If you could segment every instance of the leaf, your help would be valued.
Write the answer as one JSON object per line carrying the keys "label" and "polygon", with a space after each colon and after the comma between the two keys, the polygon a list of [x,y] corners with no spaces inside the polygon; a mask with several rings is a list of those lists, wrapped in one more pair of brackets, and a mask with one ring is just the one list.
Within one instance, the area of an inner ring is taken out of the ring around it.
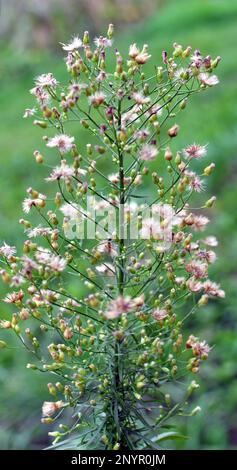
{"label": "leaf", "polygon": [[167,431],[157,436],[152,438],[151,440],[157,442],[165,441],[166,440],[170,439],[174,440],[179,439],[188,439],[188,436],[186,436],[182,435],[177,432],[173,431]]}

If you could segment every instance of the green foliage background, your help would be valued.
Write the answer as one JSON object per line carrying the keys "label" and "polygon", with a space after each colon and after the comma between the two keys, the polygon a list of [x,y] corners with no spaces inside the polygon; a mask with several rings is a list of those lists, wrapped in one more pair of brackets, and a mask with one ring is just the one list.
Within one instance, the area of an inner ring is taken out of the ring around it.
{"label": "green foliage background", "polygon": [[[189,438],[178,445],[186,449],[224,449],[237,447],[237,338],[236,286],[237,280],[237,213],[236,209],[237,193],[237,105],[237,65],[236,54],[237,0],[167,0],[158,3],[155,12],[149,17],[135,25],[126,26],[122,33],[118,30],[116,34],[116,41],[121,51],[126,51],[128,43],[136,42],[140,45],[149,43],[153,62],[161,63],[161,50],[168,49],[174,41],[200,49],[204,54],[221,55],[222,61],[217,72],[220,79],[220,86],[194,98],[181,118],[181,131],[177,144],[180,148],[195,141],[202,144],[209,143],[207,162],[215,161],[217,169],[209,180],[208,193],[218,195],[218,202],[213,210],[210,233],[215,233],[219,239],[218,260],[213,270],[213,277],[226,291],[226,300],[210,304],[200,311],[190,325],[192,332],[205,338],[215,347],[208,362],[201,368],[201,390],[196,396],[193,406],[197,404],[202,407],[202,412],[194,418],[177,424]],[[33,101],[27,90],[32,87],[33,78],[38,74],[50,71],[60,80],[65,80],[66,74],[59,47],[53,51],[27,49],[21,53],[5,41],[0,50],[0,102],[1,106],[0,133],[0,239],[19,246],[24,233],[16,221],[22,216],[21,204],[26,188],[31,185],[43,189],[47,185],[43,181],[45,171],[35,164],[32,154],[35,149],[44,149],[39,130],[33,127],[30,121],[21,119],[24,109],[33,105]],[[47,427],[40,424],[41,402],[48,397],[46,386],[49,377],[24,369],[24,364],[31,360],[8,332],[1,332],[1,338],[10,342],[10,348],[0,352],[0,449],[41,448],[47,445]],[[66,42],[75,31],[66,31],[62,30],[61,42]],[[76,129],[76,135],[82,150],[86,142]],[[1,303],[0,317],[6,316],[6,306]]]}

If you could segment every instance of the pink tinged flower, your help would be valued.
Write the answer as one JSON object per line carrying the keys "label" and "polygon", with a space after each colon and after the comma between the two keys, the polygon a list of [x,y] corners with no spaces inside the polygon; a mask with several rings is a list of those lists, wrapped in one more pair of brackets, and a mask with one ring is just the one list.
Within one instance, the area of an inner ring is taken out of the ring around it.
{"label": "pink tinged flower", "polygon": [[139,65],[143,65],[144,64],[150,59],[151,55],[147,53],[148,47],[147,45],[144,45],[142,51],[137,54],[134,58],[135,62]]}
{"label": "pink tinged flower", "polygon": [[35,201],[35,200],[29,198],[25,198],[22,204],[23,210],[25,213],[29,213],[32,207],[35,206],[36,206]]}
{"label": "pink tinged flower", "polygon": [[155,159],[158,154],[158,151],[156,147],[152,145],[146,144],[145,143],[142,147],[140,154],[140,159],[146,161],[151,161]]}
{"label": "pink tinged flower", "polygon": [[167,311],[165,309],[161,309],[157,308],[158,309],[155,309],[153,313],[153,317],[159,322],[163,322],[163,321],[168,315]]}
{"label": "pink tinged flower", "polygon": [[166,51],[162,51],[162,59],[164,64],[168,64],[168,55]]}
{"label": "pink tinged flower", "polygon": [[197,68],[200,68],[202,64],[203,60],[201,54],[199,50],[195,50],[193,55],[191,57],[191,65]]}
{"label": "pink tinged flower", "polygon": [[79,207],[75,204],[71,203],[74,205],[68,204],[70,203],[66,203],[62,205],[59,210],[62,212],[65,217],[73,218],[77,218],[78,217],[80,213],[79,211]]}
{"label": "pink tinged flower", "polygon": [[118,255],[118,251],[116,245],[110,240],[103,242],[99,245],[98,250],[101,253],[111,255],[109,256],[114,257]]}
{"label": "pink tinged flower", "polygon": [[15,304],[22,301],[22,300],[24,296],[24,293],[21,289],[20,291],[7,294],[5,298],[3,300],[5,301],[3,302]]}
{"label": "pink tinged flower", "polygon": [[128,123],[137,120],[138,123],[139,119],[139,115],[140,109],[138,105],[136,103],[131,109],[122,115],[122,119],[121,120],[123,126],[124,126]]}
{"label": "pink tinged flower", "polygon": [[51,261],[50,260],[52,255],[51,251],[40,247],[38,247],[38,249],[36,253],[35,252],[35,257],[38,262],[44,264],[46,264]]}
{"label": "pink tinged flower", "polygon": [[210,264],[214,263],[215,262],[217,257],[215,252],[211,250],[202,250],[198,253],[198,257],[206,261]]}
{"label": "pink tinged flower", "polygon": [[150,135],[150,131],[147,129],[142,129],[144,130],[140,130],[135,133],[135,136],[136,138],[141,140],[142,141],[146,140],[149,136]]}
{"label": "pink tinged flower", "polygon": [[183,152],[185,157],[189,159],[197,158],[201,158],[205,156],[206,156],[207,152],[206,147],[208,146],[202,146],[195,144],[188,146]]}
{"label": "pink tinged flower", "polygon": [[133,310],[134,306],[134,304],[130,297],[128,295],[127,297],[119,296],[118,298],[114,300],[108,305],[108,309],[104,314],[105,318],[108,319],[114,319],[125,313],[128,313]]}
{"label": "pink tinged flower", "polygon": [[194,278],[190,278],[186,283],[187,288],[192,292],[199,292],[202,288],[202,283],[198,281]]}
{"label": "pink tinged flower", "polygon": [[119,176],[117,172],[116,174],[112,174],[108,176],[108,180],[109,179],[111,183],[115,184],[119,183]]}
{"label": "pink tinged flower", "polygon": [[10,329],[12,326],[11,322],[6,320],[0,320],[0,327],[4,329]]}
{"label": "pink tinged flower", "polygon": [[69,93],[67,97],[68,98],[78,98],[81,92],[87,88],[89,86],[85,83],[73,83],[68,86]]}
{"label": "pink tinged flower", "polygon": [[142,181],[142,176],[143,175],[139,174],[134,178],[134,185],[138,186],[142,184],[143,180]]}
{"label": "pink tinged flower", "polygon": [[189,189],[194,191],[196,192],[200,192],[204,191],[205,187],[204,186],[203,180],[201,180],[198,176],[194,176],[191,180],[189,184]]}
{"label": "pink tinged flower", "polygon": [[34,95],[41,106],[46,105],[50,102],[51,98],[51,97],[47,91],[42,87],[41,86],[37,86],[33,88],[30,91],[31,94]]}
{"label": "pink tinged flower", "polygon": [[178,134],[180,130],[180,126],[176,124],[175,124],[168,130],[168,134],[170,138],[175,138]]}
{"label": "pink tinged flower", "polygon": [[133,299],[133,303],[134,307],[139,308],[141,308],[144,304],[145,300],[145,296],[144,293],[140,295],[140,296]]}
{"label": "pink tinged flower", "polygon": [[48,87],[56,87],[58,84],[58,82],[54,77],[52,73],[46,73],[48,74],[43,74],[39,76],[35,79],[35,83],[37,87],[43,87],[41,88]]}
{"label": "pink tinged flower", "polygon": [[136,60],[137,64],[142,65],[146,63],[149,59],[151,56],[151,55],[145,52],[143,53],[139,53],[135,58],[135,62]]}
{"label": "pink tinged flower", "polygon": [[28,257],[24,256],[21,260],[23,265],[21,272],[23,276],[28,278],[30,279],[32,275],[32,271],[34,270],[38,270],[39,268],[39,266],[35,261]]}
{"label": "pink tinged flower", "polygon": [[157,240],[162,239],[162,234],[161,227],[159,221],[156,220],[152,218],[147,218],[149,219],[145,219],[142,224],[142,228],[140,231],[140,235],[141,239],[155,239]]}
{"label": "pink tinged flower", "polygon": [[192,345],[193,355],[199,357],[204,360],[207,359],[209,353],[211,349],[205,340],[201,342],[197,341]]}
{"label": "pink tinged flower", "polygon": [[157,105],[153,105],[152,107],[149,107],[146,113],[146,116],[150,116],[157,115],[155,116],[159,117],[161,116],[163,112],[163,108],[161,106]]}
{"label": "pink tinged flower", "polygon": [[24,283],[25,281],[24,277],[19,274],[20,275],[15,274],[17,275],[12,276],[10,286],[13,287],[17,287]]}
{"label": "pink tinged flower", "polygon": [[66,329],[64,331],[63,335],[66,340],[70,340],[73,336],[73,332],[72,328],[68,327],[66,327]]}
{"label": "pink tinged flower", "polygon": [[209,280],[208,280],[203,283],[203,287],[206,294],[210,296],[223,298],[225,297],[225,293],[224,290],[220,289],[220,285]]}
{"label": "pink tinged flower", "polygon": [[96,268],[97,272],[101,275],[110,276],[110,277],[115,275],[115,273],[114,266],[112,264],[108,263],[104,264],[102,264],[97,266]]}
{"label": "pink tinged flower", "polygon": [[67,261],[64,259],[56,255],[54,255],[48,250],[42,248],[42,250],[40,249],[36,252],[35,256],[38,262],[45,265],[49,267],[52,271],[61,272],[65,269],[67,265]]}
{"label": "pink tinged flower", "polygon": [[179,243],[183,241],[185,234],[184,236],[184,232],[180,232],[182,231],[178,232],[175,234],[174,235],[173,239],[174,243]]}
{"label": "pink tinged flower", "polygon": [[64,134],[59,134],[61,135],[57,135],[49,140],[47,143],[47,147],[53,148],[56,147],[59,149],[60,153],[66,153],[72,150],[72,149],[74,145],[74,137],[71,137]]}
{"label": "pink tinged flower", "polygon": [[68,54],[65,61],[67,66],[67,68],[70,72],[71,68],[73,68],[75,60],[75,58],[73,52],[68,52]]}
{"label": "pink tinged flower", "polygon": [[101,71],[100,72],[96,78],[96,81],[101,82],[107,79],[108,75],[108,73],[107,73],[103,70]]}
{"label": "pink tinged flower", "polygon": [[2,255],[6,257],[6,258],[10,258],[14,255],[16,254],[16,250],[15,246],[11,246],[7,244],[4,241],[4,243],[0,248],[0,255]]}
{"label": "pink tinged flower", "polygon": [[23,118],[27,118],[33,116],[34,116],[35,112],[36,114],[36,109],[34,108],[26,108],[24,114],[23,113]]}
{"label": "pink tinged flower", "polygon": [[207,277],[207,275],[208,265],[198,260],[196,261],[194,260],[184,266],[187,272],[193,274],[195,278],[199,279],[202,278]]}
{"label": "pink tinged flower", "polygon": [[89,102],[92,106],[97,107],[98,107],[103,104],[106,98],[106,95],[102,92],[98,91],[96,92],[90,96],[89,97]]}
{"label": "pink tinged flower", "polygon": [[208,86],[214,86],[218,84],[219,82],[219,80],[217,76],[215,75],[210,75],[207,73],[200,73],[199,76],[200,82],[205,85]]}
{"label": "pink tinged flower", "polygon": [[207,245],[212,247],[216,247],[218,245],[218,241],[215,236],[209,236],[202,240],[203,243]]}
{"label": "pink tinged flower", "polygon": [[100,200],[95,200],[93,204],[93,208],[98,211],[102,210],[102,211],[107,209],[111,206],[110,205],[108,201]]}
{"label": "pink tinged flower", "polygon": [[43,227],[39,226],[32,229],[27,232],[29,238],[34,238],[40,236],[48,236],[52,234],[52,229],[51,229],[47,227]]}
{"label": "pink tinged flower", "polygon": [[64,160],[61,161],[61,166],[55,167],[52,172],[50,176],[47,179],[46,177],[46,181],[56,181],[62,179],[66,179],[64,180],[70,181],[72,177],[73,177],[75,173],[75,169],[67,165],[66,161]]}
{"label": "pink tinged flower", "polygon": [[132,95],[132,97],[138,105],[141,105],[146,104],[150,102],[150,98],[149,97],[145,97],[142,93],[138,92],[134,92]]}
{"label": "pink tinged flower", "polygon": [[49,417],[51,416],[60,409],[66,405],[61,399],[60,401],[54,402],[44,402],[42,408],[42,416],[45,417]]}
{"label": "pink tinged flower", "polygon": [[71,41],[69,44],[60,43],[62,44],[62,49],[68,52],[73,52],[82,47],[83,44],[81,39],[77,36],[75,36]]}
{"label": "pink tinged flower", "polygon": [[190,335],[186,343],[186,347],[187,349],[191,349],[193,346],[198,340],[198,338],[193,335]]}
{"label": "pink tinged flower", "polygon": [[176,276],[175,279],[175,283],[178,285],[184,284],[182,283],[185,281],[185,277],[181,276]]}
{"label": "pink tinged flower", "polygon": [[60,272],[64,271],[67,265],[67,261],[65,259],[61,258],[58,256],[51,256],[51,258],[49,262],[48,261],[47,266],[51,268],[52,270],[53,271]]}
{"label": "pink tinged flower", "polygon": [[199,216],[193,216],[193,223],[192,225],[195,231],[200,231],[204,230],[206,226],[209,222],[209,219],[206,217],[201,215]]}
{"label": "pink tinged flower", "polygon": [[210,55],[207,56],[203,59],[203,63],[206,69],[209,69],[211,66],[211,62],[212,60]]}
{"label": "pink tinged flower", "polygon": [[189,250],[191,251],[195,251],[199,249],[199,244],[196,242],[191,242],[189,246]]}
{"label": "pink tinged flower", "polygon": [[136,44],[137,43],[132,43],[134,44],[130,45],[129,50],[129,57],[133,59],[135,59],[137,55],[138,55],[140,51]]}
{"label": "pink tinged flower", "polygon": [[96,37],[94,40],[94,42],[97,48],[102,48],[111,47],[113,42],[112,39],[109,39],[105,37],[101,36],[100,37]]}

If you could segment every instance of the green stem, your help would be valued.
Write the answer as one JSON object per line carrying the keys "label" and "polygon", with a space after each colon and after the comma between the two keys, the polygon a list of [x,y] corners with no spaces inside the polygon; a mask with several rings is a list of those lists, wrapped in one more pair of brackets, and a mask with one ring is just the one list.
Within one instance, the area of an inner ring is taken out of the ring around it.
{"label": "green stem", "polygon": [[[120,409],[124,398],[123,381],[122,373],[121,354],[121,344],[115,337],[114,350],[114,391],[113,410],[115,426],[118,439],[120,443],[120,449],[127,449],[128,447],[125,435],[123,429],[123,422],[121,422],[121,415],[124,411]],[[124,248],[125,244],[124,235],[124,205],[125,199],[124,176],[124,157],[116,135],[116,141],[119,159],[119,201],[120,205],[119,212],[119,238],[118,242],[119,248],[119,260],[120,260],[118,268],[118,292],[121,297],[124,293],[124,283],[125,279],[124,272]],[[118,131],[121,127],[121,101],[118,102]]]}

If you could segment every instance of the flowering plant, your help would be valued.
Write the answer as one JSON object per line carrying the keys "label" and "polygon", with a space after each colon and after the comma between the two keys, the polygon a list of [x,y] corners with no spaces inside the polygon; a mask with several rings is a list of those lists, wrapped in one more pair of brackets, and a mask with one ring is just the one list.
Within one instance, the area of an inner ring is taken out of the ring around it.
{"label": "flowering plant", "polygon": [[[218,243],[214,236],[203,237],[202,233],[209,221],[205,213],[215,202],[214,196],[196,210],[191,208],[188,202],[193,193],[204,191],[204,178],[209,176],[215,167],[214,162],[206,166],[198,174],[191,168],[194,160],[198,162],[207,154],[207,146],[193,144],[174,152],[175,140],[180,131],[179,125],[174,123],[179,112],[183,111],[193,93],[205,91],[219,82],[213,72],[221,58],[202,57],[200,51],[174,43],[171,57],[163,51],[162,66],[156,67],[154,75],[147,77],[145,64],[151,59],[147,44],[140,48],[134,43],[129,48],[127,60],[115,49],[115,70],[108,59],[108,50],[113,45],[113,26],[109,25],[107,37],[96,38],[93,46],[86,31],[82,40],[75,36],[69,44],[61,44],[67,53],[66,64],[70,82],[62,87],[50,72],[37,77],[31,93],[36,98],[37,108],[26,109],[24,117],[34,116],[34,124],[48,132],[42,139],[58,160],[46,179],[57,191],[48,197],[30,186],[23,204],[25,215],[34,210],[41,223],[34,227],[29,219],[20,219],[26,234],[22,255],[17,254],[16,248],[5,243],[0,247],[2,280],[12,288],[3,300],[15,308],[11,318],[1,320],[1,328],[12,330],[35,359],[27,368],[53,374],[54,381],[47,386],[53,400],[42,403],[42,422],[53,426],[54,446],[72,448],[136,449],[157,448],[163,440],[180,436],[175,430],[167,431],[168,423],[175,415],[194,415],[199,409],[188,410],[188,399],[199,385],[191,378],[187,383],[186,376],[198,373],[201,362],[207,358],[210,351],[209,345],[192,334],[185,339],[183,328],[187,319],[211,297],[224,297],[223,290],[208,278],[208,267],[217,258],[213,249]],[[81,135],[88,133],[89,141],[85,148],[68,130],[68,126],[77,124],[82,130]],[[44,164],[46,150],[33,152],[37,163]],[[65,419],[56,431],[55,423],[65,412]],[[1,347],[8,346],[2,340]]]}

